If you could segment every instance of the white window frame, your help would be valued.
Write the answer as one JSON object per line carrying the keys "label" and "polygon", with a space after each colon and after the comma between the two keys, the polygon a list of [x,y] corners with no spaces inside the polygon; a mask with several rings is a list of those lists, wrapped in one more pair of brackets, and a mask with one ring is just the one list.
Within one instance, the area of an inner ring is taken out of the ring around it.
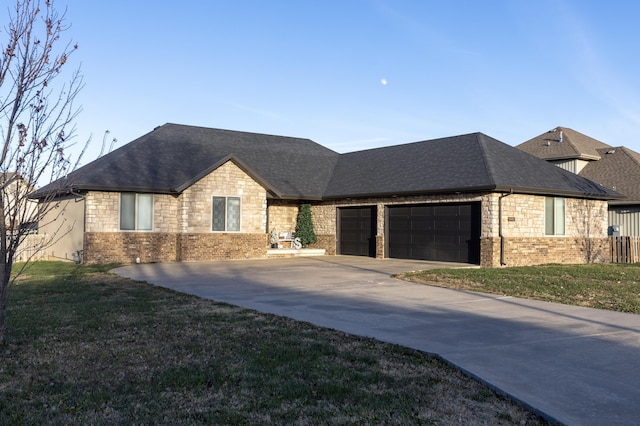
{"label": "white window frame", "polygon": [[[124,192],[120,194],[119,200],[120,202],[118,213],[119,211],[119,230],[125,232],[149,232],[153,231],[154,225],[154,210],[155,198],[153,194],[143,193]],[[134,225],[133,229],[123,229],[122,216],[122,210],[123,206],[122,199],[124,195],[134,195],[134,211],[133,213]],[[147,229],[140,229],[139,220],[139,205],[140,196],[151,196],[151,208],[149,221],[151,226]]]}
{"label": "white window frame", "polygon": [[563,197],[545,197],[545,236],[562,236],[566,235],[566,199]]}
{"label": "white window frame", "polygon": [[[211,199],[211,214],[210,216],[211,224],[210,228],[212,232],[224,232],[237,233],[241,232],[242,228],[242,197],[237,195],[230,196],[228,195],[213,195]],[[215,212],[214,203],[216,199],[224,199],[224,229],[214,229],[214,216]],[[229,199],[238,200],[239,205],[238,210],[238,229],[229,230]]]}

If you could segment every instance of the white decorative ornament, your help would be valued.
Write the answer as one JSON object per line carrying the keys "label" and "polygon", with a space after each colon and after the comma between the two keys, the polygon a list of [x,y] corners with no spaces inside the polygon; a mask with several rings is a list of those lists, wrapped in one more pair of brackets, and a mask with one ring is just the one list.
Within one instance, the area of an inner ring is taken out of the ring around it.
{"label": "white decorative ornament", "polygon": [[296,237],[292,242],[292,247],[297,250],[301,249],[302,247],[301,241],[300,238]]}

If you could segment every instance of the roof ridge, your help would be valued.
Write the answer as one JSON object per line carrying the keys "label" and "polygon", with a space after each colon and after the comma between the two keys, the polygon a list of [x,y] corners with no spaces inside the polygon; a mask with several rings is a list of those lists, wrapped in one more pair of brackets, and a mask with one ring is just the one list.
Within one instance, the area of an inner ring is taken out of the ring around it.
{"label": "roof ridge", "polygon": [[623,151],[630,159],[640,166],[640,153],[638,153],[625,146],[621,146],[619,147],[614,147],[612,148],[616,150],[619,149]]}
{"label": "roof ridge", "polygon": [[[554,130],[558,129],[566,133],[569,140],[571,141],[571,145],[575,148],[577,148],[576,144],[572,140],[572,136],[577,136],[581,138],[584,138],[590,142],[593,142],[612,148],[612,146],[606,143],[592,137],[583,133],[567,127],[558,126]],[[578,149],[577,150],[578,152],[582,152]]]}
{"label": "roof ridge", "polygon": [[487,138],[491,138],[490,137],[481,132],[477,132],[473,134],[476,138],[477,142],[481,145],[480,148],[482,160],[490,180],[492,186],[497,188],[497,184],[495,178],[494,170],[491,163],[488,158],[487,153]]}
{"label": "roof ridge", "polygon": [[[277,135],[272,133],[254,132],[241,130],[227,129],[197,125],[183,124],[167,122],[163,125],[155,127],[154,131],[162,127],[171,126],[187,128],[199,129],[211,131],[211,130],[230,133],[272,137],[295,140],[304,140],[312,142],[319,145],[321,145],[309,138],[292,136],[281,135]],[[329,148],[327,148],[322,145],[324,149],[325,148],[332,151],[334,151]]]}

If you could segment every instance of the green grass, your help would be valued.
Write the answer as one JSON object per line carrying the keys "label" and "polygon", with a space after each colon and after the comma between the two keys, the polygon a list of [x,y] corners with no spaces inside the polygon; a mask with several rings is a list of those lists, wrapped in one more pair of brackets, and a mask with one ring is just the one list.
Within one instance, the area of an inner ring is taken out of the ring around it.
{"label": "green grass", "polygon": [[559,303],[640,314],[640,264],[590,264],[588,265],[554,265],[505,268],[470,269],[444,269],[415,272],[397,275],[398,278],[439,286],[539,300]]}
{"label": "green grass", "polygon": [[0,425],[62,424],[300,424],[543,424],[540,419],[433,356],[409,349],[314,326],[310,324],[209,301],[105,273],[105,267],[80,267],[68,264],[38,262],[10,288],[8,316],[9,333],[7,346],[0,348]]}

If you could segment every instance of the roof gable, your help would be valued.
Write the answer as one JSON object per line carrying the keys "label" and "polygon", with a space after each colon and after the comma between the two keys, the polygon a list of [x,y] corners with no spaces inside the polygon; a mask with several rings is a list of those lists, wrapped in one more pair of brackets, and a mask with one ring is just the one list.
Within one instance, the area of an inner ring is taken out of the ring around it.
{"label": "roof gable", "polygon": [[557,127],[549,131],[535,137],[517,146],[517,148],[539,158],[547,160],[573,159],[594,160],[598,160],[600,157],[598,150],[611,147],[606,144],[569,128],[563,127]]}
{"label": "roof gable", "polygon": [[294,138],[172,124],[166,124],[70,174],[65,180],[53,183],[38,191],[34,197],[64,188],[68,191],[127,191],[178,194],[226,162],[232,161],[269,191],[270,196],[287,199],[322,199],[428,193],[443,193],[493,191],[510,191],[608,199],[617,197],[614,193],[588,180],[568,172],[481,133],[477,133],[342,154],[338,154],[308,139]]}
{"label": "roof gable", "polygon": [[110,190],[167,193],[179,193],[228,160],[234,160],[241,168],[273,193],[282,198],[321,197],[337,158],[338,154],[308,139],[304,139],[171,124],[165,124],[151,132],[79,169],[68,176],[67,181],[78,190]]}

